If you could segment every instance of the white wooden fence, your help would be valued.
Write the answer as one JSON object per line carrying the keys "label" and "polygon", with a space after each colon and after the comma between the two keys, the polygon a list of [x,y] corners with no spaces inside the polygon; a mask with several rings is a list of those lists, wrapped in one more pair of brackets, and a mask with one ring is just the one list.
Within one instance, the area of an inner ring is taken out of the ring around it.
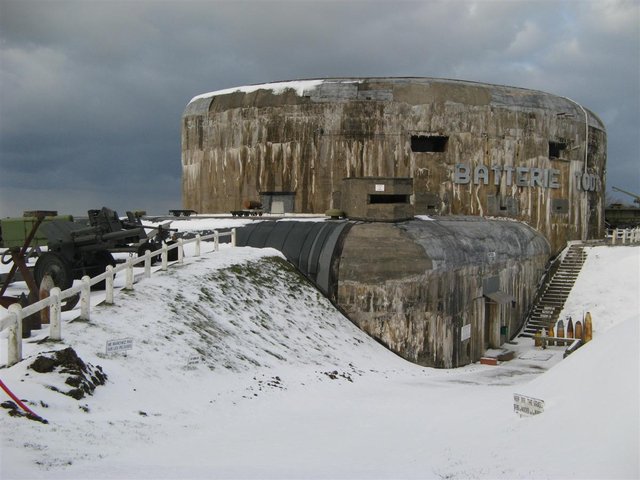
{"label": "white wooden fence", "polygon": [[607,230],[605,237],[611,239],[611,244],[619,244],[636,243],[640,242],[640,227],[635,227],[637,228],[617,229]]}
{"label": "white wooden fence", "polygon": [[104,280],[106,285],[104,304],[114,304],[114,277],[120,271],[125,270],[125,289],[133,289],[134,279],[133,267],[144,262],[144,278],[149,278],[151,274],[151,257],[161,255],[161,272],[168,269],[168,250],[178,249],[178,257],[177,264],[182,264],[184,259],[184,244],[195,243],[195,251],[194,256],[201,256],[201,241],[213,240],[213,251],[218,251],[220,238],[230,236],[233,248],[236,244],[236,229],[221,233],[217,231],[209,235],[201,236],[197,234],[195,238],[187,240],[179,239],[176,243],[169,246],[164,242],[162,248],[154,252],[146,251],[145,255],[137,258],[128,258],[126,262],[115,267],[108,266],[105,272],[92,278],[84,276],[79,284],[62,291],[57,287],[52,288],[49,297],[22,308],[19,304],[9,305],[8,314],[0,319],[0,332],[8,328],[7,349],[7,366],[13,365],[22,360],[22,323],[24,318],[48,308],[50,309],[49,340],[62,340],[61,323],[61,301],[80,293],[80,314],[77,318],[90,320],[90,290],[92,286]]}

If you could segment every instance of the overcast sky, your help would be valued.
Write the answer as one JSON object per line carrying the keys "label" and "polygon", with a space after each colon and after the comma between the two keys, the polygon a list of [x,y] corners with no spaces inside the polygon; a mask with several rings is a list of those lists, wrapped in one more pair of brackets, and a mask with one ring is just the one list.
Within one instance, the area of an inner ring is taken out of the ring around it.
{"label": "overcast sky", "polygon": [[[143,209],[156,214],[181,206],[180,119],[186,104],[194,95],[229,87],[280,80],[340,76],[426,76],[461,79],[530,88],[569,97],[600,115],[608,130],[608,185],[640,193],[640,1],[371,1],[150,1],[64,1],[0,0],[0,216],[17,215],[28,209],[56,209],[62,213],[85,214],[87,209],[109,206],[122,214],[129,209]],[[616,194],[623,201],[631,198]]]}

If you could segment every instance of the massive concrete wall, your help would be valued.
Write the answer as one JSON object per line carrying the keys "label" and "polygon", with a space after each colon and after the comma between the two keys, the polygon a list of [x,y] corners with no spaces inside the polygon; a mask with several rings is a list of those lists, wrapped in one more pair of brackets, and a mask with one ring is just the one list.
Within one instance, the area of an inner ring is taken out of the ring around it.
{"label": "massive concrete wall", "polygon": [[340,257],[336,302],[354,323],[403,358],[422,365],[448,368],[461,366],[478,360],[487,348],[498,347],[519,331],[535,296],[537,284],[545,268],[550,249],[544,237],[522,223],[502,220],[486,220],[475,217],[444,217],[434,221],[418,220],[400,223],[362,223],[353,225],[345,239]]}
{"label": "massive concrete wall", "polygon": [[259,199],[259,192],[295,192],[296,212],[323,212],[329,208],[340,208],[341,184],[344,177],[413,177],[413,203],[416,214],[502,216],[524,221],[547,236],[555,253],[565,246],[567,240],[600,237],[603,229],[606,134],[602,123],[595,115],[569,99],[531,90],[467,82],[421,78],[375,78],[367,79],[332,79],[244,88],[196,97],[184,111],[182,129],[183,206],[203,212],[222,212],[241,208],[244,199]]}
{"label": "massive concrete wall", "polygon": [[382,222],[328,221],[324,222],[257,221],[238,229],[237,240],[239,246],[271,247],[279,250],[359,327],[403,358],[422,365],[445,368],[462,366],[479,360],[487,348],[498,347],[519,332],[536,293],[536,287],[547,262],[550,247],[543,236],[521,222],[457,216],[427,220],[417,219],[400,223]]}

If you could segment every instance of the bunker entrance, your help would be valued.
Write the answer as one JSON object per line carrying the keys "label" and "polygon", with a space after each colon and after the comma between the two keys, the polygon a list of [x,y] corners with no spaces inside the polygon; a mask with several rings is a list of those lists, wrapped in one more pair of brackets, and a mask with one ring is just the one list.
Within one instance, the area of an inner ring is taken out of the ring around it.
{"label": "bunker entrance", "polygon": [[497,320],[497,304],[486,299],[485,300],[484,330],[484,350],[491,348],[493,346],[491,340],[492,332],[494,327]]}
{"label": "bunker entrance", "polygon": [[499,289],[500,285],[499,277],[495,276],[483,279],[484,299],[484,348],[498,348],[501,344],[501,329],[500,320],[501,312],[504,312],[503,308],[511,307],[515,307],[515,298],[511,295]]}
{"label": "bunker entrance", "polygon": [[295,192],[274,191],[268,192],[260,192],[260,198],[264,211],[274,214],[280,214],[291,213],[295,211]]}

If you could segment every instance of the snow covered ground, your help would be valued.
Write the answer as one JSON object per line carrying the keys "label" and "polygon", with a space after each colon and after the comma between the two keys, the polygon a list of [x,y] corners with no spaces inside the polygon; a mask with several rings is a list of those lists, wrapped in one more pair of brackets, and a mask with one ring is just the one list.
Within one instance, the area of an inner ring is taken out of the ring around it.
{"label": "snow covered ground", "polygon": [[[187,258],[184,266],[175,266],[135,285],[135,291],[117,293],[114,306],[95,306],[90,321],[72,321],[73,312],[68,312],[63,327],[63,344],[44,341],[48,329],[36,330],[24,346],[24,360],[15,366],[0,369],[0,379],[49,424],[7,415],[8,410],[0,409],[0,478],[629,478],[639,478],[639,393],[640,247],[593,247],[562,315],[580,319],[584,311],[592,312],[595,339],[562,361],[562,347],[537,350],[529,339],[512,346],[520,358],[494,366],[476,364],[453,370],[423,368],[401,360],[357,329],[273,251],[223,246],[219,253]],[[68,373],[37,373],[31,367],[38,355],[71,346],[94,373],[100,367],[108,379],[79,401],[61,393],[73,388],[65,383]],[[544,400],[544,413],[522,418],[513,412],[514,392]],[[133,347],[124,353],[105,354],[106,341],[127,338]],[[0,339],[0,363],[6,363],[6,331]]]}

